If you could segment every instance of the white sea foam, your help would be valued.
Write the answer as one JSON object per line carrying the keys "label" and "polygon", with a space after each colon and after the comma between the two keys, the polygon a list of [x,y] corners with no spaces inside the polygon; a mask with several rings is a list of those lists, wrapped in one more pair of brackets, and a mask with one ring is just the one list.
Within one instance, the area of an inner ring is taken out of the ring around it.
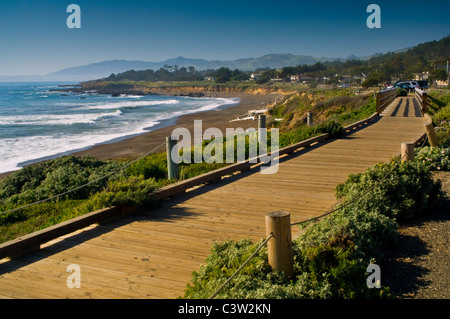
{"label": "white sea foam", "polygon": [[113,109],[128,108],[148,106],[161,105],[172,105],[180,103],[176,100],[164,100],[160,101],[125,101],[109,103],[102,102],[100,103],[89,103],[79,106],[83,109]]}
{"label": "white sea foam", "polygon": [[[176,117],[184,114],[212,110],[221,106],[238,103],[235,99],[211,99],[207,101],[203,99],[182,98],[178,100],[173,99],[152,101],[120,101],[111,103],[110,100],[100,102],[80,103],[66,102],[54,103],[77,111],[73,114],[28,114],[8,116],[0,116],[0,125],[9,125],[13,124],[26,126],[41,125],[95,124],[99,121],[111,117],[123,118],[127,122],[127,116],[124,109],[137,106],[168,105],[173,105],[183,102],[176,110],[167,107],[167,111],[160,113],[152,113],[147,115],[147,119],[141,117],[139,121],[119,126],[112,126],[88,132],[84,131],[74,135],[58,134],[49,135],[7,138],[2,138],[0,145],[0,158],[2,163],[0,167],[0,173],[20,169],[21,165],[39,161],[45,158],[52,158],[103,143],[107,143],[115,140],[142,133],[164,120]],[[95,109],[101,110],[95,113]]]}
{"label": "white sea foam", "polygon": [[109,98],[115,98],[113,99],[122,98],[132,98],[136,99],[144,97],[141,95],[133,95],[121,94],[117,97],[110,96],[112,97]]}
{"label": "white sea foam", "polygon": [[[139,127],[128,131],[123,130],[118,132],[111,130],[100,132],[93,134],[83,134],[59,137],[49,136],[38,136],[8,139],[3,139],[0,149],[0,157],[2,160],[2,164],[0,168],[0,173],[18,170],[22,168],[21,164],[27,164],[39,161],[46,158],[53,158],[62,155],[66,155],[72,152],[99,144],[108,142],[117,139],[142,133],[145,127]],[[160,122],[152,120],[144,124],[147,126],[154,126]]]}
{"label": "white sea foam", "polygon": [[87,114],[72,114],[52,115],[48,114],[42,115],[30,115],[10,116],[6,116],[0,117],[0,125],[62,125],[85,124],[93,124],[100,119],[111,116],[118,116],[122,115],[122,111],[118,110],[115,112],[110,112]]}

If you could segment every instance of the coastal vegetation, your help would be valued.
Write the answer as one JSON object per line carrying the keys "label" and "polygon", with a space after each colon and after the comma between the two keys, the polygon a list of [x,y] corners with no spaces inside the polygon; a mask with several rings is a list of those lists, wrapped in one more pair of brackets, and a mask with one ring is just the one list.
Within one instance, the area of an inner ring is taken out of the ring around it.
{"label": "coastal vegetation", "polygon": [[134,81],[157,82],[182,82],[203,81],[205,77],[209,77],[214,78],[216,82],[223,83],[231,81],[247,80],[252,72],[244,72],[237,69],[231,71],[229,68],[223,67],[216,70],[207,70],[201,71],[195,70],[195,68],[191,66],[187,68],[185,67],[178,67],[177,65],[171,66],[167,65],[155,71],[150,69],[146,70],[137,70],[139,71],[132,70],[120,73],[121,74],[112,74],[107,78],[103,80],[108,81],[118,82],[123,81]]}

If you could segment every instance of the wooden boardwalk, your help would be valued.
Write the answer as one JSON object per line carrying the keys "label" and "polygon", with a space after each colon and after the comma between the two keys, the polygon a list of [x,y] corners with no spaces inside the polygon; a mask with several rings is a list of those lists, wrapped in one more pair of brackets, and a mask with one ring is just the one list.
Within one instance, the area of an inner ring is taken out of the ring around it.
{"label": "wooden boardwalk", "polygon": [[[337,184],[345,181],[349,174],[361,172],[376,163],[389,160],[392,156],[400,153],[400,143],[413,141],[424,133],[422,117],[412,96],[396,99],[384,112],[377,122],[342,138],[322,143],[281,159],[278,173],[271,175],[261,175],[258,168],[225,178],[218,182],[193,189],[185,194],[164,202],[160,208],[141,212],[100,225],[93,225],[43,245],[41,250],[35,251],[13,260],[5,259],[0,262],[0,298],[175,298],[182,295],[191,275],[205,260],[214,241],[247,239],[259,240],[265,236],[264,214],[275,211],[286,211],[290,213],[292,222],[301,221],[324,212],[335,204],[334,190]],[[81,288],[68,288],[66,281],[69,275],[66,268],[73,263],[80,267]]]}

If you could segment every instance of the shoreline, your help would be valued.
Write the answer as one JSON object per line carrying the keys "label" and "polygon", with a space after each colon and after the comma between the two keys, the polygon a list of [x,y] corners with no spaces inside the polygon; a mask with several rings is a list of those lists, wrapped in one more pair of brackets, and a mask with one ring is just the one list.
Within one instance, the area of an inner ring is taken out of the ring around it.
{"label": "shoreline", "polygon": [[[247,93],[215,92],[204,97],[217,98],[239,98],[240,100],[237,104],[233,104],[211,110],[197,112],[190,114],[185,114],[169,119],[163,120],[149,131],[130,137],[125,137],[121,139],[91,146],[82,150],[76,150],[65,155],[83,156],[90,155],[102,160],[134,159],[150,151],[165,141],[166,136],[170,136],[173,130],[178,127],[186,128],[193,134],[194,120],[202,120],[202,132],[207,128],[215,127],[225,133],[226,128],[231,128],[246,127],[251,124],[252,120],[231,121],[240,117],[251,110],[266,108],[268,104],[273,103],[281,94],[277,93],[255,94]],[[0,173],[0,180],[18,171],[18,170]],[[162,146],[155,152],[160,152],[165,150]],[[44,161],[44,159],[33,164]]]}

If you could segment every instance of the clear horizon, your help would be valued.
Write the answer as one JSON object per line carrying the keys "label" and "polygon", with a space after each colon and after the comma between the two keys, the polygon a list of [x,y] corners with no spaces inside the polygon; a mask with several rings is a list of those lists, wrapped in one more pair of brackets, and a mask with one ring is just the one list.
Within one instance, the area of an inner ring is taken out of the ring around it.
{"label": "clear horizon", "polygon": [[[422,1],[412,0],[407,4],[384,1],[351,1],[341,2],[319,1],[312,3],[305,1],[238,1],[232,0],[222,3],[195,0],[189,1],[152,1],[134,0],[130,1],[104,0],[99,1],[71,0],[67,2],[52,0],[40,1],[19,0],[0,3],[0,27],[3,31],[0,36],[0,75],[42,75],[68,68],[111,60],[134,60],[158,62],[177,57],[211,60],[233,60],[243,58],[256,58],[269,54],[278,53],[333,58],[345,58],[351,55],[365,56],[396,51],[426,42],[440,39],[450,34],[449,21],[447,14],[450,10],[450,2],[430,1],[424,7]],[[366,12],[367,7],[373,3],[381,7],[381,28],[368,28],[366,21],[371,13]],[[69,4],[78,4],[81,10],[81,28],[68,28],[66,20],[72,14],[65,11]]]}

